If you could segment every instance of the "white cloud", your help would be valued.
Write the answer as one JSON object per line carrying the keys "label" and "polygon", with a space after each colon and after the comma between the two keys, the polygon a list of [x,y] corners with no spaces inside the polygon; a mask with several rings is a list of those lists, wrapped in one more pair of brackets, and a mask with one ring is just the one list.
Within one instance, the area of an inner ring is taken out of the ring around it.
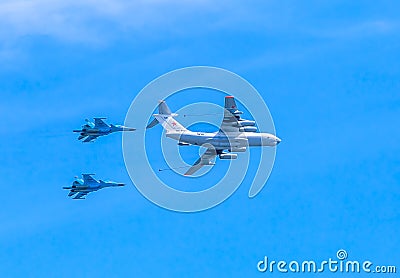
{"label": "white cloud", "polygon": [[357,39],[384,34],[392,34],[398,31],[400,24],[384,18],[376,19],[321,20],[321,24],[317,25],[309,21],[308,7],[289,5],[282,5],[280,1],[273,0],[247,3],[239,1],[183,0],[80,0],[0,0],[0,62],[9,59],[23,59],[24,55],[23,51],[19,51],[19,38],[29,36],[45,36],[69,43],[81,43],[93,46],[103,46],[123,36],[135,39],[139,36],[162,39],[168,36],[173,37],[188,37],[193,36],[226,31],[256,33],[263,35],[277,35],[283,38],[293,36],[303,36],[307,38],[320,38],[332,40],[340,40]]}
{"label": "white cloud", "polygon": [[135,29],[144,30],[149,27],[160,26],[167,26],[181,17],[185,17],[189,13],[205,7],[213,8],[212,2],[208,0],[185,1],[147,0],[136,1],[116,0],[83,0],[79,1],[71,0],[60,1],[48,0],[5,0],[0,3],[0,36],[3,41],[10,41],[22,36],[33,35],[44,35],[67,41],[88,42],[101,42],[113,34],[113,30],[120,31]]}
{"label": "white cloud", "polygon": [[[332,29],[327,26],[315,26],[307,26],[307,23],[301,24],[305,16],[303,8],[282,5],[280,1],[250,2],[246,4],[239,1],[183,0],[79,0],[1,0],[0,5],[0,38],[3,44],[14,40],[22,36],[37,35],[49,36],[65,41],[76,42],[103,43],[112,38],[129,31],[146,32],[179,32],[184,29],[186,24],[195,25],[199,28],[214,28],[218,29],[231,28],[251,30],[261,28],[267,31],[291,30],[295,27],[304,32],[316,35],[320,34],[334,37],[383,33],[392,31],[395,26],[392,22],[385,20],[376,20],[353,22],[340,26],[335,25]],[[205,21],[203,15],[209,15]]]}

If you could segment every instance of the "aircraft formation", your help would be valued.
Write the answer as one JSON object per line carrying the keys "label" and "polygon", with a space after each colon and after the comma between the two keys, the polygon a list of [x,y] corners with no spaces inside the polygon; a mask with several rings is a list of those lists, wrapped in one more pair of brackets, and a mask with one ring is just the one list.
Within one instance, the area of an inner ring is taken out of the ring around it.
{"label": "aircraft formation", "polygon": [[[78,139],[85,143],[90,142],[94,142],[98,137],[103,136],[119,131],[134,131],[137,129],[127,127],[120,125],[108,124],[103,121],[107,118],[99,117],[94,117],[94,123],[86,119],[86,124],[82,125],[81,130],[72,130],[76,133],[80,133]],[[111,181],[107,181],[97,180],[92,176],[95,174],[82,174],[82,179],[75,177],[74,181],[70,187],[63,187],[63,189],[70,190],[68,196],[73,198],[71,199],[84,199],[87,194],[94,192],[107,187],[115,187],[124,186],[124,183],[119,183]]]}
{"label": "aircraft formation", "polygon": [[[185,146],[194,145],[207,147],[206,151],[189,168],[184,175],[191,176],[204,166],[215,165],[214,161],[217,156],[219,159],[228,160],[237,159],[238,153],[246,151],[248,147],[277,146],[282,140],[275,135],[268,133],[257,132],[256,122],[254,121],[241,118],[242,111],[237,109],[236,101],[233,96],[225,96],[223,120],[217,132],[197,132],[189,130],[173,118],[179,115],[172,113],[164,100],[160,101],[158,107],[158,114],[153,114],[154,118],[145,129],[149,129],[159,124],[166,130],[166,137],[176,140],[179,146]],[[86,119],[86,124],[82,125],[81,130],[74,130],[73,132],[80,133],[78,139],[85,143],[95,141],[98,137],[103,136],[119,131],[134,131],[137,129],[118,125],[108,124],[104,122],[104,118],[94,118],[94,123]],[[122,186],[125,184],[109,181],[97,180],[93,178],[93,174],[82,174],[82,179],[75,177],[75,180],[70,187],[64,187],[62,188],[70,190],[68,196],[74,199],[83,199],[88,193],[96,191],[106,187],[113,187]]]}

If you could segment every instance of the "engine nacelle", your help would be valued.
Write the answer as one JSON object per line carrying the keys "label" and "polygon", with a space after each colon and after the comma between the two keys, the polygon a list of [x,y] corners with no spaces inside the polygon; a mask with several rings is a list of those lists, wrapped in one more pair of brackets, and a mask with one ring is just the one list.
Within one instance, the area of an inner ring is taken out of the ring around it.
{"label": "engine nacelle", "polygon": [[240,127],[239,130],[241,132],[255,132],[257,131],[257,127],[253,126],[248,126],[244,127]]}
{"label": "engine nacelle", "polygon": [[251,126],[255,126],[256,122],[255,124],[255,121],[247,120],[242,120],[238,121],[237,125],[240,127]]}
{"label": "engine nacelle", "polygon": [[230,160],[237,159],[237,154],[220,154],[219,157],[221,159],[226,159]]}
{"label": "engine nacelle", "polygon": [[191,144],[184,142],[179,142],[178,145],[181,146],[188,146]]}
{"label": "engine nacelle", "polygon": [[235,147],[228,150],[231,152],[244,152],[248,149],[245,147]]}

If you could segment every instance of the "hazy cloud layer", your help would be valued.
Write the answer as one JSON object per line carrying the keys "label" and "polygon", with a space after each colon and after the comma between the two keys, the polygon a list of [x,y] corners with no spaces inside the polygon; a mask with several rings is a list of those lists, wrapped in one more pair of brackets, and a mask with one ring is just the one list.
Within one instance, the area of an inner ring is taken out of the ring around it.
{"label": "hazy cloud layer", "polygon": [[[307,33],[312,36],[329,37],[333,38],[390,32],[398,29],[398,25],[387,18],[374,16],[366,21],[365,16],[362,21],[350,18],[343,20],[341,25],[337,25],[337,19],[326,17],[317,27],[306,19],[324,11],[324,6],[313,5],[311,10],[301,6],[282,6],[279,1],[252,2],[245,4],[235,1],[227,1],[193,0],[189,1],[169,0],[141,0],[137,1],[117,0],[84,0],[80,1],[68,0],[61,1],[45,0],[2,0],[0,4],[0,36],[3,46],[23,36],[37,35],[48,36],[67,42],[82,42],[92,44],[105,43],[109,40],[126,32],[139,32],[143,33],[160,32],[184,33],[188,28],[192,29],[211,30],[228,29],[253,31],[257,30],[278,32],[282,31]],[[293,30],[293,26],[299,29]]]}
{"label": "hazy cloud layer", "polygon": [[77,1],[69,0],[63,1],[41,0],[8,0],[0,2],[0,35],[7,40],[12,40],[20,36],[33,35],[41,35],[50,36],[67,41],[77,41],[92,42],[101,41],[113,33],[113,30],[119,31],[129,29],[143,29],[144,31],[149,27],[162,24],[167,25],[186,15],[191,12],[208,7],[211,11],[213,8],[209,1],[204,0],[188,1],[166,1],[162,0],[142,1],[108,0],[89,0]]}

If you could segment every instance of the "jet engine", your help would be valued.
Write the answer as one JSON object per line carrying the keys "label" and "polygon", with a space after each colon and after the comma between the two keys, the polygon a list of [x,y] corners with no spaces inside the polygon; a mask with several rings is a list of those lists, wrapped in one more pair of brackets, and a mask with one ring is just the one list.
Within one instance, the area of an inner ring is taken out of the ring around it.
{"label": "jet engine", "polygon": [[256,132],[257,130],[258,129],[254,126],[247,126],[243,127],[240,127],[239,130],[241,132]]}
{"label": "jet engine", "polygon": [[184,142],[179,142],[178,145],[181,146],[188,146],[191,144]]}
{"label": "jet engine", "polygon": [[247,120],[239,120],[237,123],[238,126],[240,127],[251,126],[255,126],[256,122],[255,124],[255,121]]}
{"label": "jet engine", "polygon": [[224,154],[220,154],[219,157],[221,159],[225,159],[232,160],[237,158],[237,154],[228,154],[222,153]]}
{"label": "jet engine", "polygon": [[245,152],[247,148],[245,147],[235,147],[228,150],[231,152]]}

